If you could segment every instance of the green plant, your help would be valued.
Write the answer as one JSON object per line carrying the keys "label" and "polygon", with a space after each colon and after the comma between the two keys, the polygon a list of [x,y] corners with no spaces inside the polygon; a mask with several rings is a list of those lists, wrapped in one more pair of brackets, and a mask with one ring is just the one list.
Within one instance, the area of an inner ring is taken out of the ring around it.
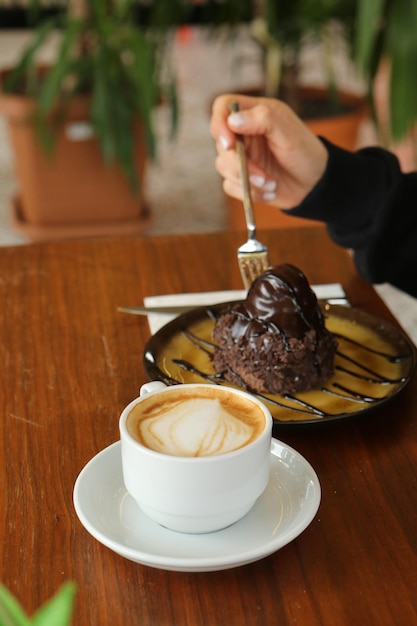
{"label": "green plant", "polygon": [[4,586],[0,585],[0,626],[69,626],[71,622],[76,590],[76,585],[72,582],[68,582],[63,584],[57,592],[49,601],[39,608],[31,618],[27,616],[17,599]]}
{"label": "green plant", "polygon": [[321,42],[323,46],[323,64],[327,72],[329,90],[334,102],[337,98],[337,83],[332,62],[332,43],[336,28],[341,32],[346,42],[350,41],[355,15],[356,0],[258,0],[255,4],[255,18],[252,24],[252,33],[255,40],[261,45],[264,71],[265,96],[282,98],[300,114],[299,76],[300,72],[300,58],[304,45],[308,42]]}
{"label": "green plant", "polygon": [[389,93],[389,104],[390,116],[389,133],[395,141],[402,140],[415,125],[417,121],[417,90],[415,76],[415,69],[417,62],[417,38],[416,34],[417,16],[417,0],[361,0],[358,5],[357,24],[357,38],[355,52],[355,57],[367,80],[371,103],[375,102],[374,79],[382,61],[387,60],[390,66]]}
{"label": "green plant", "polygon": [[[35,26],[33,38],[8,76],[2,88],[5,92],[30,96],[36,103],[34,120],[39,140],[46,151],[53,155],[55,130],[64,117],[65,109],[74,97],[90,96],[90,122],[94,133],[100,144],[105,161],[118,161],[134,190],[138,185],[134,155],[135,121],[139,115],[143,127],[149,155],[155,156],[157,143],[153,119],[154,107],[162,103],[169,106],[171,117],[171,129],[174,136],[178,121],[178,104],[175,77],[171,61],[171,51],[174,33],[180,24],[193,22],[218,28],[224,25],[234,26],[247,16],[250,0],[204,0],[197,4],[191,0],[58,0],[53,3],[53,17],[45,20],[45,7],[51,5],[41,0],[28,0],[32,22]],[[39,70],[38,56],[48,41],[59,31],[60,42],[54,63],[50,68]]]}
{"label": "green plant", "polygon": [[[64,10],[51,19],[40,21],[34,32],[33,39],[24,51],[19,61],[10,73],[3,88],[5,92],[29,95],[36,101],[35,123],[43,146],[51,151],[53,147],[54,129],[62,120],[65,109],[74,97],[87,95],[91,98],[90,121],[94,133],[100,143],[105,160],[119,162],[134,189],[138,185],[134,157],[134,133],[135,121],[139,115],[144,129],[149,155],[155,155],[155,134],[152,116],[154,107],[161,102],[169,102],[172,118],[172,128],[175,129],[177,118],[177,104],[175,83],[168,52],[171,39],[172,20],[172,2],[168,0],[154,0],[148,23],[143,26],[138,19],[136,0],[70,0]],[[45,71],[39,71],[38,56],[44,45],[58,29],[60,33],[60,42],[54,64]],[[31,0],[32,10],[39,9],[40,0]]]}

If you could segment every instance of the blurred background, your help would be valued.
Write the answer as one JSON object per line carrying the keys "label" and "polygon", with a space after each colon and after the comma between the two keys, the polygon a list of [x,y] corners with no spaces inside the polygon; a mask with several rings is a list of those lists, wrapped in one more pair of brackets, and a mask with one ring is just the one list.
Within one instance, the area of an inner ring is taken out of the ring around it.
{"label": "blurred background", "polygon": [[[23,245],[39,240],[121,233],[155,234],[243,229],[243,209],[225,197],[214,166],[215,150],[209,131],[210,107],[215,96],[226,91],[265,93],[285,98],[318,133],[349,149],[375,144],[384,145],[397,152],[405,172],[414,168],[414,128],[417,117],[417,98],[402,89],[394,70],[417,61],[416,43],[407,48],[407,31],[416,32],[414,1],[402,12],[390,2],[375,3],[370,0],[212,1],[156,0],[152,2],[81,0],[66,2],[0,0],[0,245]],[[377,289],[409,333],[417,339],[417,310],[415,300],[384,284]],[[316,99],[325,92],[328,105],[325,115],[347,118],[347,130],[323,129],[320,115],[309,105],[311,90]],[[96,185],[86,168],[86,156],[73,156],[75,147],[90,150],[98,138],[99,148],[93,148],[96,161],[99,149],[108,161]],[[121,173],[123,189],[115,196],[118,214],[111,216],[97,195],[105,179],[116,178]],[[147,165],[129,164],[129,154],[136,159],[136,127],[123,126],[138,109],[141,113]],[[292,227],[279,212],[260,206],[256,208],[258,227]],[[71,198],[73,189],[84,189],[87,205],[98,204],[96,214],[89,218],[81,200]],[[17,147],[22,147],[28,125],[31,135],[23,152],[34,157],[34,164],[18,163]],[[55,169],[67,143],[72,156],[63,158],[65,172],[73,178],[60,180]],[[46,217],[35,215],[37,198],[42,207],[51,199],[53,212]],[[77,97],[82,103],[63,126],[61,120]],[[22,109],[23,98],[30,101],[22,122],[14,111]],[[393,33],[402,32],[400,51],[392,47]],[[403,100],[389,98],[393,79]],[[49,68],[49,79],[39,78],[38,67]],[[135,187],[139,183],[141,203],[136,202]],[[71,207],[69,218],[62,214],[66,203]],[[405,75],[405,83],[416,82]]]}

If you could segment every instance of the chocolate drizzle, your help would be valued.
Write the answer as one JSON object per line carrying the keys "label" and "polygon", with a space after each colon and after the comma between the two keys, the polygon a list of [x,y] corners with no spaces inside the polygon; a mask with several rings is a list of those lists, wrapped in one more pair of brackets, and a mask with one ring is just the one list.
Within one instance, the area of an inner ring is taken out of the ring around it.
{"label": "chocolate drizzle", "polygon": [[[307,402],[296,395],[288,394],[281,396],[273,396],[259,393],[249,388],[239,376],[235,374],[237,384],[268,404],[285,409],[290,412],[294,411],[318,417],[326,417],[332,414]],[[368,383],[384,386],[405,382],[405,377],[403,376],[394,379],[385,377],[380,373],[370,370],[362,364],[360,360],[356,360],[338,351],[339,357],[348,359],[351,364],[357,366],[359,370],[366,372],[362,374],[357,371],[353,371],[338,365],[337,369],[353,379],[358,379]],[[348,385],[343,385],[336,380],[333,380],[330,388],[324,386],[319,390],[323,393],[335,396],[356,404],[370,404],[379,402],[382,397],[363,394]],[[227,384],[227,380],[221,374],[210,372],[204,372],[188,361],[180,359],[172,359],[174,363],[184,370],[195,374],[203,380],[217,384]],[[373,353],[377,352],[379,357],[388,362],[397,361],[411,358],[411,354],[394,355],[380,351],[376,351],[371,347],[362,343],[354,342],[358,347],[365,352]],[[209,345],[214,352],[215,344],[203,341],[188,331],[184,335],[198,349],[207,351]],[[340,335],[338,336],[347,342],[352,342],[348,336]],[[285,400],[291,402],[294,406],[288,405]],[[162,371],[160,379],[165,379]]]}
{"label": "chocolate drizzle", "polygon": [[[357,320],[358,313],[348,307],[332,306],[328,308],[329,321],[337,326],[336,336],[339,344],[335,364],[335,374],[320,389],[313,392],[277,395],[253,392],[237,375],[236,384],[254,394],[268,405],[274,417],[282,424],[292,424],[335,419],[360,412],[377,406],[391,397],[404,387],[415,367],[416,358],[414,348],[399,330],[379,320],[376,326],[371,317],[359,311],[359,324]],[[224,304],[194,312],[190,317],[186,313],[180,326],[177,319],[169,332],[164,331],[161,345],[159,337],[155,336],[151,339],[145,352],[145,367],[151,378],[162,380],[169,384],[204,381],[216,384],[229,384],[222,375],[213,371],[211,360],[216,344],[210,340],[213,325],[218,315],[224,311]],[[349,331],[358,326],[366,330],[363,340],[358,340],[356,333]],[[166,342],[173,338],[173,343],[167,354]],[[196,321],[198,321],[198,330],[194,331]],[[379,337],[384,337],[382,344]]]}

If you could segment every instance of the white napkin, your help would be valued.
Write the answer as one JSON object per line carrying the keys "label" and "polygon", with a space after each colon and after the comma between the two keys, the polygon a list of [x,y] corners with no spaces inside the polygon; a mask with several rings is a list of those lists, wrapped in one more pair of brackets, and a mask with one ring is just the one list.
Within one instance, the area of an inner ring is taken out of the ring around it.
{"label": "white napkin", "polygon": [[[218,303],[244,299],[246,296],[246,290],[230,290],[228,291],[205,292],[197,293],[167,294],[156,296],[149,296],[144,298],[144,302],[145,306],[190,305],[190,308],[206,305],[212,305]],[[311,285],[318,298],[331,301],[333,299],[346,298],[346,295],[340,283],[330,283],[332,284]],[[156,314],[150,313],[148,316],[148,322],[152,334],[156,333],[161,327],[176,317],[176,314]]]}

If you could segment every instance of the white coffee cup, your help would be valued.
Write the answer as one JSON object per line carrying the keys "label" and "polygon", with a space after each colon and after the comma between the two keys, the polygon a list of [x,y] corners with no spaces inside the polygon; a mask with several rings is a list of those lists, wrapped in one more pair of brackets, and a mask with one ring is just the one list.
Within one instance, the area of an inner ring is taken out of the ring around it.
{"label": "white coffee cup", "polygon": [[242,518],[253,506],[266,487],[269,479],[272,424],[271,414],[264,404],[244,391],[212,384],[189,384],[168,386],[156,381],[143,385],[139,396],[122,411],[119,424],[120,428],[123,476],[126,488],[146,515],[166,528],[185,533],[208,533],[227,527]]}

